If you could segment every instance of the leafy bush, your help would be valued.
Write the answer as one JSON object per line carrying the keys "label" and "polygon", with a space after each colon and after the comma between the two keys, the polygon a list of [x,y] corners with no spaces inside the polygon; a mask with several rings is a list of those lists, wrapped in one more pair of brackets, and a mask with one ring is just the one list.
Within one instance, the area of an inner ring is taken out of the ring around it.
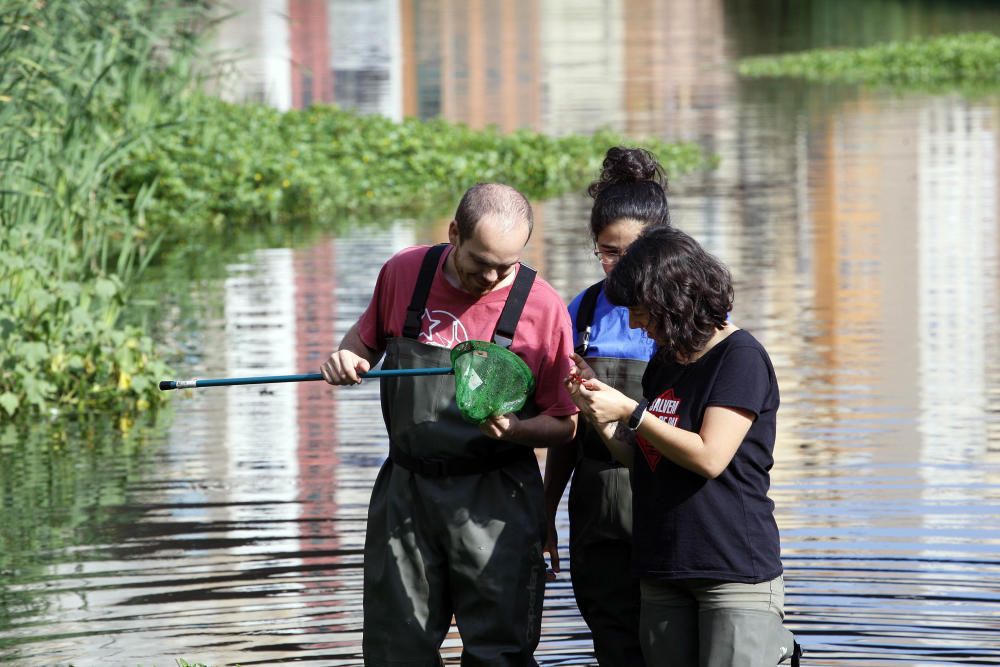
{"label": "leafy bush", "polygon": [[[156,181],[157,197],[147,214],[157,227],[224,228],[265,223],[288,224],[303,220],[333,223],[362,216],[413,215],[451,205],[467,186],[480,181],[503,181],[538,199],[581,187],[594,176],[608,146],[635,141],[610,132],[555,138],[525,130],[505,135],[494,129],[479,131],[440,120],[407,119],[399,124],[379,116],[364,116],[327,105],[283,112],[259,105],[235,105],[202,96],[190,102],[186,122],[159,135],[156,145],[141,153],[121,174],[121,185],[126,192]],[[670,174],[685,173],[705,163],[697,145],[644,141],[662,159]]]}

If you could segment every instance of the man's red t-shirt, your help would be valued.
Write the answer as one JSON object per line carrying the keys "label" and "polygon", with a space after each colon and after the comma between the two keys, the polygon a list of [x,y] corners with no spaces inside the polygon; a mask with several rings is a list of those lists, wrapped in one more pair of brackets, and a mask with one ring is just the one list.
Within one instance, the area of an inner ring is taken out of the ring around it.
{"label": "man's red t-shirt", "polygon": [[[534,401],[541,414],[558,417],[574,414],[578,411],[561,382],[570,369],[569,358],[573,350],[571,321],[563,301],[548,283],[536,276],[517,325],[511,349],[525,361],[537,380]],[[455,287],[445,277],[442,270],[450,248],[442,256],[431,286],[422,320],[418,342],[450,349],[464,340],[490,341],[511,288],[510,284],[478,298]],[[373,349],[384,350],[387,338],[402,335],[406,314],[427,246],[415,246],[400,251],[384,264],[378,277],[371,301],[359,321],[359,335],[364,344]]]}

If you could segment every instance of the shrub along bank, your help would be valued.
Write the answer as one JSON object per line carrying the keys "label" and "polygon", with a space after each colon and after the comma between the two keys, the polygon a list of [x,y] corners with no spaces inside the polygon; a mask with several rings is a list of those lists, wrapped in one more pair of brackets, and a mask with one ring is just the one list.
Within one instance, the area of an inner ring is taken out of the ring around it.
{"label": "shrub along bank", "polygon": [[[150,183],[156,183],[156,195],[145,215],[157,228],[230,229],[267,223],[280,224],[308,221],[332,224],[398,215],[414,217],[424,213],[446,213],[469,184],[482,181],[500,181],[511,184],[537,200],[584,187],[597,171],[609,145],[636,142],[611,131],[557,138],[525,130],[505,134],[495,129],[477,130],[441,120],[407,119],[399,123],[377,116],[364,116],[328,105],[284,112],[258,105],[234,105],[204,95],[189,101],[186,122],[160,134],[156,143],[142,149],[120,179],[123,188],[133,192]],[[644,141],[640,143],[657,154],[672,177],[708,164],[697,144]]]}

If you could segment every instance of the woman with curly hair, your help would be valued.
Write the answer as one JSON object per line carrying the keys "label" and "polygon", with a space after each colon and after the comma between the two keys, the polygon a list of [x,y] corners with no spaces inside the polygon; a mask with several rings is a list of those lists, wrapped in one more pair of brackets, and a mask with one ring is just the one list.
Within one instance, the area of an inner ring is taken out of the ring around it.
{"label": "woman with curly hair", "polygon": [[[577,605],[591,632],[597,664],[612,667],[640,667],[644,665],[638,636],[639,584],[631,569],[632,496],[628,469],[612,458],[596,431],[582,422],[572,443],[549,448],[545,470],[545,493],[549,522],[547,548],[554,572],[560,570],[555,515],[566,485],[572,475],[569,503],[571,577]],[[661,165],[650,152],[637,148],[613,147],[607,151],[600,176],[587,190],[594,199],[589,221],[595,256],[607,275],[632,243],[644,229],[670,224],[665,179]],[[628,310],[608,303],[601,280],[579,294],[568,306],[574,325],[574,347],[602,381],[627,395],[641,397],[641,377],[656,345],[642,330],[628,328]]]}
{"label": "woman with curly hair", "polygon": [[800,650],[783,624],[784,589],[778,530],[769,491],[780,390],[766,349],[751,335],[728,320],[734,296],[729,270],[688,235],[672,226],[644,231],[610,272],[603,290],[611,303],[628,308],[630,326],[644,329],[659,347],[642,377],[642,398],[637,401],[600,380],[582,357],[574,355],[575,370],[565,383],[576,404],[614,456],[632,469],[634,563],[641,584],[640,640],[647,665],[705,667],[776,665],[787,658],[797,665]]}

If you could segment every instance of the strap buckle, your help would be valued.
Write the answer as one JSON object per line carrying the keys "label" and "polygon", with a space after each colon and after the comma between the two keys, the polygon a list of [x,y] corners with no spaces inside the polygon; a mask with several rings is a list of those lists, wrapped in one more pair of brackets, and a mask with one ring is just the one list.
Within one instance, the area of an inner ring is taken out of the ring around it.
{"label": "strap buckle", "polygon": [[493,337],[493,343],[506,349],[509,349],[511,346],[513,341],[512,337],[505,336],[497,332]]}

